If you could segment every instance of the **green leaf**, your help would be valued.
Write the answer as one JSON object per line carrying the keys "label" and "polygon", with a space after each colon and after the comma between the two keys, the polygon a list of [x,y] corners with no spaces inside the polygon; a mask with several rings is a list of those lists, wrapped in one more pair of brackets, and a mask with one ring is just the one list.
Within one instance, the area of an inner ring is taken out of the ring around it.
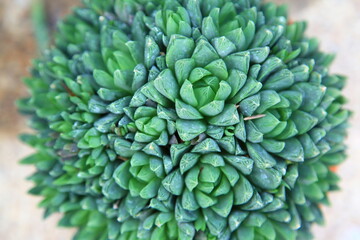
{"label": "green leaf", "polygon": [[[295,124],[292,120],[288,120],[286,124],[285,125],[285,129],[282,125],[284,124],[280,123],[278,126],[278,128],[275,128],[274,131],[275,132],[280,126],[281,134],[277,134],[276,138],[279,140],[284,140],[293,137],[298,134],[298,131]],[[268,134],[267,137],[269,137]]]}
{"label": "green leaf", "polygon": [[155,221],[155,225],[159,228],[165,224],[173,219],[173,213],[160,213],[157,217]]}
{"label": "green leaf", "polygon": [[224,175],[223,177],[222,175],[221,180],[216,188],[212,193],[215,197],[219,196],[229,193],[231,190],[231,186],[228,180]]}
{"label": "green leaf", "polygon": [[31,155],[21,160],[21,164],[37,164],[41,162],[45,162],[47,161],[52,162],[52,157],[50,155],[39,152]]}
{"label": "green leaf", "polygon": [[148,199],[150,199],[156,196],[160,185],[161,183],[159,179],[155,179],[157,180],[153,180],[149,183],[141,190],[140,194],[141,198]]}
{"label": "green leaf", "polygon": [[255,161],[255,165],[259,168],[268,168],[272,167],[276,165],[276,161],[266,150],[262,148],[259,144],[248,143],[246,144],[250,157]]}
{"label": "green leaf", "polygon": [[301,136],[300,135],[299,139],[304,150],[304,158],[306,159],[313,158],[319,155],[320,153],[320,151],[316,145],[308,134],[305,134]]}
{"label": "green leaf", "polygon": [[170,148],[170,153],[173,165],[175,166],[178,165],[179,162],[184,153],[188,152],[188,151],[191,146],[191,145],[184,143],[180,144],[172,144]]}
{"label": "green leaf", "polygon": [[186,8],[190,17],[192,24],[195,27],[200,27],[202,22],[202,14],[200,8],[200,3],[196,0],[189,0],[187,3]]}
{"label": "green leaf", "polygon": [[291,88],[301,93],[302,93],[302,100],[303,98],[302,104],[300,109],[306,112],[310,112],[314,110],[319,105],[322,100],[324,96],[326,91],[326,87],[321,85],[317,85],[305,82],[301,82],[303,83],[298,83]]}
{"label": "green leaf", "polygon": [[298,131],[299,136],[300,135],[305,133],[312,129],[318,122],[317,118],[314,117],[308,113],[298,110],[294,112],[293,113],[291,117],[291,118],[294,122]]}
{"label": "green leaf", "polygon": [[196,231],[195,226],[194,228],[193,224],[187,223],[180,223],[179,226],[179,239],[188,240],[192,240],[194,238]]}
{"label": "green leaf", "polygon": [[147,81],[147,70],[143,64],[138,64],[134,69],[134,75],[133,80],[131,86],[132,91],[134,92],[136,91],[144,85]]}
{"label": "green leaf", "polygon": [[271,90],[266,90],[261,92],[260,91],[261,102],[260,100],[260,105],[257,109],[256,111],[259,113],[264,113],[265,111],[279,103],[281,100],[280,96],[275,91]]}
{"label": "green leaf", "polygon": [[150,143],[143,148],[143,151],[148,154],[151,155],[158,157],[160,157],[161,158],[163,154],[161,149],[156,143],[152,142]]}
{"label": "green leaf", "polygon": [[213,198],[210,196],[209,196],[201,191],[197,190],[195,190],[195,197],[198,203],[201,208],[207,208],[216,204],[217,202],[217,198]]}
{"label": "green leaf", "polygon": [[214,22],[212,17],[210,15],[209,17],[205,17],[202,22],[202,32],[205,37],[209,40],[210,40],[218,36],[219,34],[218,29]]}
{"label": "green leaf", "polygon": [[247,157],[241,156],[225,155],[224,157],[227,162],[229,163],[245,175],[249,175],[252,171],[253,166],[254,162],[252,159]]}
{"label": "green leaf", "polygon": [[261,188],[267,190],[272,190],[278,188],[281,183],[282,179],[282,176],[280,172],[272,168],[263,169],[263,168],[254,167],[253,170],[252,174],[250,176],[252,183]]}
{"label": "green leaf", "polygon": [[269,112],[265,112],[265,116],[264,117],[253,120],[254,123],[257,128],[261,133],[266,134],[270,132],[275,129],[280,122],[274,115]]}
{"label": "green leaf", "polygon": [[225,163],[222,156],[219,154],[214,153],[210,153],[210,154],[203,155],[200,160],[203,163],[209,164],[213,166],[214,167],[218,167],[225,166]]}
{"label": "green leaf", "polygon": [[107,133],[111,130],[110,129],[119,119],[120,118],[119,115],[113,114],[108,114],[94,122],[94,128],[98,131],[102,133]]}
{"label": "green leaf", "polygon": [[157,106],[157,116],[162,119],[168,120],[172,120],[173,121],[177,119],[177,117],[175,109],[167,108],[164,107],[159,104]]}
{"label": "green leaf", "polygon": [[255,94],[262,88],[262,84],[254,79],[252,78],[248,78],[245,85],[241,88],[241,89],[231,100],[232,103],[236,104],[240,102],[244,99]]}
{"label": "green leaf", "polygon": [[231,185],[232,186],[233,186],[238,182],[239,178],[239,174],[237,170],[231,166],[230,165],[226,165],[223,167],[221,167],[221,170],[226,177],[229,181]]}
{"label": "green leaf", "polygon": [[283,69],[283,70],[277,72],[268,78],[265,83],[263,88],[265,89],[269,89],[277,91],[281,90],[286,89],[293,85],[295,80],[294,81],[294,76],[292,72],[291,71],[287,69]]}
{"label": "green leaf", "polygon": [[192,153],[187,153],[181,158],[180,163],[180,170],[181,174],[183,174],[189,170],[194,166],[195,166],[198,161],[201,155]]}
{"label": "green leaf", "polygon": [[251,183],[244,177],[240,175],[239,181],[236,184],[233,189],[234,193],[234,205],[241,205],[248,202],[250,200],[254,193],[253,187]]}
{"label": "green leaf", "polygon": [[225,105],[223,112],[216,116],[209,119],[209,123],[216,126],[231,126],[236,124],[240,122],[240,117],[237,110],[236,106],[232,104],[229,104]]}
{"label": "green leaf", "polygon": [[189,172],[187,174],[185,178],[185,184],[188,190],[193,191],[194,188],[198,186],[199,182],[198,181],[198,177],[200,172],[200,168],[196,166],[192,168],[191,168]]}
{"label": "green leaf", "polygon": [[231,93],[229,97],[231,98],[235,96],[244,85],[245,84],[247,79],[247,75],[244,73],[240,71],[233,69],[231,69],[230,72],[229,79],[228,77],[227,81],[231,87]]}
{"label": "green leaf", "polygon": [[168,45],[166,53],[166,62],[167,66],[171,69],[174,69],[175,65],[175,63],[179,60],[187,58],[190,58],[192,54],[195,47],[195,43],[193,39],[189,38],[179,35],[172,35],[170,39],[169,45]]}
{"label": "green leaf", "polygon": [[157,158],[153,157],[151,158],[150,159],[150,170],[154,172],[156,175],[156,176],[160,178],[163,177],[165,171],[164,170],[163,162],[162,159]]}
{"label": "green leaf", "polygon": [[203,209],[203,211],[205,219],[207,219],[206,223],[208,228],[210,232],[213,236],[217,236],[224,232],[227,225],[227,223],[226,218],[221,217],[216,214],[215,212],[210,209]]}
{"label": "green leaf", "polygon": [[177,99],[175,101],[175,107],[177,115],[181,118],[187,120],[195,120],[202,119],[203,117],[198,110],[191,106]]}
{"label": "green leaf", "polygon": [[145,117],[149,117],[156,116],[156,114],[157,112],[155,108],[146,106],[142,106],[138,108],[137,108],[134,114],[134,119],[140,119]]}
{"label": "green leaf", "polygon": [[314,169],[313,164],[304,164],[298,167],[299,171],[298,169],[299,175],[299,182],[307,185],[317,183],[319,180],[319,178],[315,168]]}
{"label": "green leaf", "polygon": [[236,211],[232,211],[230,214],[229,219],[228,217],[228,222],[230,229],[232,232],[236,230],[247,217],[249,213],[248,212]]}
{"label": "green leaf", "polygon": [[220,169],[212,166],[212,165],[205,164],[202,168],[202,169],[199,176],[199,180],[203,183],[214,183],[219,179],[220,175]]}
{"label": "green leaf", "polygon": [[178,119],[176,122],[176,126],[178,133],[180,137],[183,141],[189,141],[195,138],[202,133],[206,131],[207,127],[206,123],[200,120],[188,120]]}
{"label": "green leaf", "polygon": [[242,206],[242,210],[246,210],[251,211],[259,210],[263,208],[265,204],[263,200],[262,199],[261,195],[256,191],[255,191],[252,197],[246,204]]}
{"label": "green leaf", "polygon": [[94,69],[93,75],[96,82],[98,84],[102,87],[111,89],[115,88],[114,81],[113,77],[111,75],[104,71],[96,69],[95,71]]}
{"label": "green leaf", "polygon": [[224,60],[226,64],[229,69],[235,69],[240,71],[246,74],[248,73],[250,65],[250,54],[247,50],[246,52],[240,52],[231,54],[224,58]]}
{"label": "green leaf", "polygon": [[189,81],[192,83],[194,83],[198,81],[203,79],[205,77],[211,75],[211,72],[203,68],[197,67],[198,68],[194,68],[191,72],[189,77]]}
{"label": "green leaf", "polygon": [[244,32],[244,33],[246,41],[247,46],[251,45],[250,44],[253,40],[255,36],[256,28],[255,23],[252,21],[255,21],[255,19],[251,20],[247,23],[246,29],[245,27]]}
{"label": "green leaf", "polygon": [[160,50],[157,44],[153,38],[154,37],[148,36],[146,36],[145,42],[144,61],[145,65],[148,69],[152,66],[155,65],[155,61],[156,59],[159,55],[160,54]]}
{"label": "green leaf", "polygon": [[213,61],[219,59],[219,56],[216,51],[212,46],[210,43],[203,39],[200,39],[197,43],[194,51],[192,57],[195,61],[198,66],[203,67],[204,67]]}
{"label": "green leaf", "polygon": [[273,32],[265,27],[263,27],[258,30],[257,31],[254,40],[251,45],[252,48],[257,47],[263,47],[269,45],[274,37]]}
{"label": "green leaf", "polygon": [[169,174],[162,182],[162,184],[166,190],[175,195],[180,196],[183,190],[184,182],[183,176],[181,175],[180,170],[176,170]]}
{"label": "green leaf", "polygon": [[247,47],[245,47],[246,43],[246,38],[244,33],[242,29],[240,28],[238,28],[226,33],[225,36],[227,39],[231,40],[232,43],[235,44],[237,50],[243,50]]}
{"label": "green leaf", "polygon": [[220,79],[225,80],[228,78],[228,73],[227,68],[225,63],[222,59],[218,59],[214,61],[205,66],[205,70],[206,69],[212,73],[212,74]]}
{"label": "green leaf", "polygon": [[122,91],[130,93],[131,91],[132,93],[131,84],[131,83],[133,79],[133,72],[128,70],[123,70],[117,69],[114,73],[114,83],[118,89],[122,90]]}
{"label": "green leaf", "polygon": [[131,175],[129,171],[130,167],[130,161],[125,161],[127,162],[123,163],[119,166],[118,166],[114,172],[113,176],[116,183],[122,188],[127,190],[129,185],[129,180],[131,179]]}
{"label": "green leaf", "polygon": [[177,81],[173,75],[172,71],[168,69],[165,69],[167,70],[162,71],[154,81],[154,84],[157,90],[163,95],[169,99],[173,101],[178,97],[179,91],[179,87]]}
{"label": "green leaf", "polygon": [[261,143],[263,140],[263,134],[252,121],[249,121],[245,123],[246,134],[247,138],[248,141],[254,143]]}
{"label": "green leaf", "polygon": [[291,69],[292,74],[293,72],[295,82],[307,81],[308,80],[310,76],[309,67],[307,65],[301,64],[303,65],[300,65]]}
{"label": "green leaf", "polygon": [[236,126],[234,131],[236,138],[240,139],[243,142],[245,142],[247,138],[246,133],[245,123],[243,117],[244,116],[240,116],[240,121]]}
{"label": "green leaf", "polygon": [[[135,63],[143,63],[144,61],[144,49],[142,43],[141,43],[137,41],[129,41],[125,43],[130,53],[132,58]],[[130,69],[133,67],[129,67]]]}
{"label": "green leaf", "polygon": [[255,94],[257,95],[254,95],[245,99],[240,102],[240,106],[239,108],[242,114],[246,116],[252,116],[253,114],[260,105],[260,94]]}
{"label": "green leaf", "polygon": [[130,157],[136,152],[132,150],[131,149],[131,143],[125,140],[120,138],[116,138],[114,142],[114,149],[118,155],[126,158]]}
{"label": "green leaf", "polygon": [[297,238],[297,231],[292,230],[288,225],[289,224],[285,224],[277,223],[279,224],[274,224],[274,227],[279,236],[280,236],[285,239],[290,240],[296,240]]}
{"label": "green leaf", "polygon": [[268,214],[269,218],[274,220],[278,222],[287,223],[291,220],[291,216],[289,212],[285,210],[281,210],[283,209],[272,212]]}
{"label": "green leaf", "polygon": [[188,59],[184,59],[178,60],[175,64],[175,71],[176,77],[180,85],[181,84],[185,81],[185,80],[189,78],[191,72],[196,66],[194,59],[190,59],[192,58]]}
{"label": "green leaf", "polygon": [[141,88],[139,88],[134,94],[131,99],[130,104],[129,102],[129,107],[137,107],[141,106],[145,104],[147,100],[146,96],[141,92]]}
{"label": "green leaf", "polygon": [[143,94],[148,98],[155,102],[160,104],[165,107],[167,107],[171,106],[171,102],[158,91],[154,85],[154,81],[152,81],[143,86],[141,89],[142,94]]}
{"label": "green leaf", "polygon": [[228,82],[226,81],[221,81],[219,84],[219,89],[216,94],[215,96],[215,100],[228,100],[226,99],[230,96],[232,89]]}
{"label": "green leaf", "polygon": [[198,101],[197,101],[193,87],[193,86],[190,81],[187,80],[186,79],[181,87],[180,91],[180,95],[183,101],[195,107],[198,105]]}
{"label": "green leaf", "polygon": [[209,125],[207,130],[206,133],[206,134],[214,139],[218,139],[217,140],[222,138],[224,134],[224,127],[219,127],[211,125]]}
{"label": "green leaf", "polygon": [[254,227],[261,228],[264,223],[267,219],[265,215],[261,213],[253,212],[254,213],[250,213],[246,220],[244,221],[244,225],[250,227]]}
{"label": "green leaf", "polygon": [[301,106],[303,99],[303,97],[301,93],[296,91],[284,91],[280,93],[280,95],[286,98],[290,103],[290,107],[293,111],[297,109]]}
{"label": "green leaf", "polygon": [[236,47],[234,43],[224,36],[218,38],[214,38],[212,41],[212,44],[215,48],[218,54],[223,58],[236,51]]}
{"label": "green leaf", "polygon": [[261,69],[258,80],[261,82],[263,82],[268,76],[274,72],[275,72],[282,68],[284,64],[283,64],[282,60],[276,57],[272,57],[270,58],[264,62],[261,68]]}
{"label": "green leaf", "polygon": [[123,109],[129,106],[131,99],[131,97],[129,96],[120,99],[114,102],[109,105],[108,105],[106,109],[115,114],[120,114],[124,113]]}
{"label": "green leaf", "polygon": [[206,138],[206,139],[196,145],[195,146],[192,150],[192,152],[204,154],[206,153],[217,152],[221,152],[221,150],[218,145],[214,140],[210,138]]}
{"label": "green leaf", "polygon": [[230,213],[233,206],[233,201],[234,199],[233,192],[229,192],[229,193],[220,197],[219,198],[218,203],[210,208],[220,216],[226,218],[228,217]]}
{"label": "green leaf", "polygon": [[263,146],[265,150],[272,153],[278,153],[282,151],[285,147],[285,142],[281,141],[277,141],[273,139],[263,139],[265,140],[261,142],[262,148]]}
{"label": "green leaf", "polygon": [[[137,184],[136,182],[136,187],[138,187],[137,193],[140,193],[141,189],[145,188],[145,184],[155,178],[155,176],[154,172],[151,171],[148,165],[147,165],[140,168],[134,167],[136,168],[132,168],[131,167],[130,172],[137,178],[135,179],[140,181]],[[137,170],[141,169],[140,170],[140,171]]]}
{"label": "green leaf", "polygon": [[98,97],[97,96],[93,96],[90,100],[88,106],[90,112],[93,113],[103,114],[108,112],[107,108],[106,110],[107,104],[107,103],[103,101]]}
{"label": "green leaf", "polygon": [[292,139],[285,140],[285,148],[281,152],[276,155],[278,155],[283,158],[290,161],[297,162],[303,162],[304,160],[304,151],[302,146],[300,142],[295,138],[290,138]]}
{"label": "green leaf", "polygon": [[254,63],[261,63],[266,60],[270,52],[270,48],[268,47],[261,47],[259,48],[254,48],[249,50],[250,54],[250,61]]}
{"label": "green leaf", "polygon": [[219,114],[223,111],[225,103],[222,100],[220,101],[215,100],[205,105],[198,110],[203,114],[203,115],[213,117],[211,116],[215,116]]}
{"label": "green leaf", "polygon": [[192,192],[187,189],[185,189],[182,195],[181,201],[183,208],[190,211],[194,211],[198,209],[199,207],[199,206],[196,200],[194,192]]}

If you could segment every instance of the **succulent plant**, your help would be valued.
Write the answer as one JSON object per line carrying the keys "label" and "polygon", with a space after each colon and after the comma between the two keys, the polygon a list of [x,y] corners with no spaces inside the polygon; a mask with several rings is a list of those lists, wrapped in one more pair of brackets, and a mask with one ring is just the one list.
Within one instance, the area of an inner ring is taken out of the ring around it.
{"label": "succulent plant", "polygon": [[44,52],[42,57],[34,62],[32,76],[24,80],[31,93],[31,97],[18,101],[20,111],[31,116],[30,125],[36,133],[22,135],[21,139],[38,150],[21,162],[35,165],[37,170],[30,178],[36,185],[29,193],[44,196],[40,206],[46,209],[45,216],[58,212],[64,214],[59,225],[79,228],[74,239],[114,239],[123,240],[142,239],[161,240],[182,239],[231,239],[236,240],[259,239],[311,239],[310,226],[323,221],[320,205],[328,203],[328,192],[337,189],[338,176],[330,169],[345,159],[344,141],[349,113],[344,107],[345,100],[341,93],[345,80],[343,76],[330,74],[327,69],[334,57],[319,51],[317,39],[304,37],[306,22],[288,23],[286,7],[254,0],[84,0],[84,5],[59,24],[54,47]]}

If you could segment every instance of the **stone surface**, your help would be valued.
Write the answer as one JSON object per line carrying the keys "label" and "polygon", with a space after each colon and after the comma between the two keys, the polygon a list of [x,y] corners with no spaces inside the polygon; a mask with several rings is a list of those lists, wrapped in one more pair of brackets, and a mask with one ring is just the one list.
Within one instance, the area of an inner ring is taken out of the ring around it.
{"label": "stone surface", "polygon": [[[58,228],[57,223],[59,216],[55,215],[44,221],[42,218],[43,210],[35,207],[41,200],[26,193],[32,185],[24,179],[33,172],[33,168],[18,165],[19,160],[33,151],[18,141],[16,135],[20,132],[26,132],[24,120],[17,115],[13,102],[17,98],[26,94],[25,89],[20,83],[20,78],[25,75],[30,63],[30,58],[36,56],[36,48],[33,38],[29,14],[30,0],[0,0],[0,144],[0,239],[13,240],[62,240],[71,239],[74,230]],[[337,53],[337,57],[332,67],[331,72],[344,74],[350,77],[345,93],[349,100],[348,107],[356,113],[352,119],[352,127],[350,131],[348,140],[349,146],[348,152],[349,158],[339,169],[339,174],[342,179],[341,186],[342,190],[338,192],[329,194],[332,204],[331,208],[324,208],[326,223],[325,227],[316,226],[314,230],[316,240],[355,240],[360,239],[360,189],[357,185],[360,181],[360,162],[356,159],[360,154],[360,123],[360,93],[360,83],[357,79],[360,74],[360,69],[357,65],[360,61],[360,42],[360,0],[276,0],[276,2],[289,4],[290,15],[293,20],[305,20],[309,21],[307,35],[321,39],[321,47],[324,51]],[[47,7],[51,22],[48,24],[53,25],[59,17],[69,10],[69,6],[75,5],[73,0],[63,0],[59,1],[47,0]]]}

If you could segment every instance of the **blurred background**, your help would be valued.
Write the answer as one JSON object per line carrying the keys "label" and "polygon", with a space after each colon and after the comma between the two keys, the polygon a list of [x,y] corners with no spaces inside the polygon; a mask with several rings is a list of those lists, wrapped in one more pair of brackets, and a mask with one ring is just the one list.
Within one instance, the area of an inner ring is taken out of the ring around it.
{"label": "blurred background", "polygon": [[[45,221],[42,218],[43,210],[35,206],[41,199],[26,194],[32,185],[24,179],[35,170],[30,167],[25,167],[18,164],[18,160],[31,153],[31,149],[19,142],[17,135],[21,132],[27,132],[26,121],[18,115],[14,103],[16,99],[27,94],[25,88],[22,84],[21,78],[28,75],[31,59],[39,55],[31,19],[32,13],[37,10],[31,7],[34,0],[0,0],[0,157],[0,239],[9,240],[62,240],[71,239],[74,230],[58,228],[57,223],[59,216],[54,215]],[[336,53],[337,57],[330,72],[344,74],[349,77],[345,94],[349,100],[348,107],[356,113],[351,120],[352,126],[349,132],[348,143],[348,161],[341,165],[338,172],[342,179],[341,186],[342,190],[330,194],[332,208],[324,208],[326,223],[324,227],[315,226],[314,231],[316,240],[360,240],[360,161],[356,160],[360,153],[360,114],[360,83],[359,79],[360,69],[357,65],[360,61],[360,0],[272,0],[278,3],[284,3],[289,5],[291,20],[305,20],[309,22],[307,35],[318,37],[321,41],[321,47],[323,51]],[[79,4],[80,0],[44,0],[48,30],[54,31],[57,21],[70,12],[73,7]]]}

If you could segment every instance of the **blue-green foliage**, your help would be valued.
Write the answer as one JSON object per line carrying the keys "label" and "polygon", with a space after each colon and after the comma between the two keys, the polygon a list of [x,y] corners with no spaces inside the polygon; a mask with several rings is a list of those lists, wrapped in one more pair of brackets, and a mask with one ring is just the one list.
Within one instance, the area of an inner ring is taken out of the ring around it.
{"label": "blue-green foliage", "polygon": [[329,168],[344,161],[344,140],[349,112],[343,109],[344,99],[340,93],[346,78],[329,74],[328,67],[334,56],[319,52],[317,40],[304,37],[306,24],[302,22],[288,23],[286,7],[256,0],[84,0],[84,5],[59,24],[55,46],[34,62],[32,77],[24,79],[32,96],[19,101],[19,109],[30,116],[30,125],[36,132],[31,135],[23,135],[22,140],[38,150],[21,162],[35,165],[37,170],[30,178],[35,184],[30,193],[43,196],[40,206],[46,209],[45,216],[58,212],[64,213],[59,225],[79,228],[74,239],[94,240],[179,239],[287,240],[311,238],[310,225],[324,222],[319,205],[328,203],[327,192],[337,189],[338,178]]}

